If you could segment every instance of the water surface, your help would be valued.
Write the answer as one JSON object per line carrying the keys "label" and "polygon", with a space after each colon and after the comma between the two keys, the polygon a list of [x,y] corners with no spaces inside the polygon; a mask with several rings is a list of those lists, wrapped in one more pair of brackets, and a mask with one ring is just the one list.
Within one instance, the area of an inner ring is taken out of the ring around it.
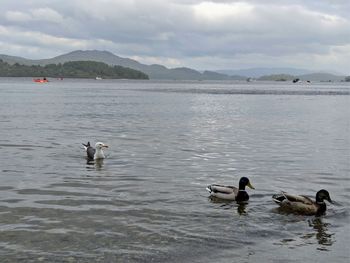
{"label": "water surface", "polygon": [[[349,85],[342,83],[293,84],[289,83],[183,82],[64,80],[42,84],[34,83],[29,79],[4,79],[0,80],[0,151],[0,262],[259,262],[347,262],[350,256],[348,239],[350,235],[348,210],[350,206],[350,181]],[[280,214],[271,199],[271,195],[281,190],[313,196],[322,188],[327,188],[336,204],[328,205],[328,213],[320,218]],[[241,176],[249,177],[256,190],[247,190],[252,198],[244,208],[234,203],[212,202],[204,188],[211,183],[236,184]],[[101,141],[109,145],[104,163],[87,164],[81,143]]]}

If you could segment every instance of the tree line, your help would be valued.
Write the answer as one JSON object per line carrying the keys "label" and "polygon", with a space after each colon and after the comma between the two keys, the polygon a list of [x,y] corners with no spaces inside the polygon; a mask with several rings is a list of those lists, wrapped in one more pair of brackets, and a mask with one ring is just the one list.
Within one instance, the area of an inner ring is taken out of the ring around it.
{"label": "tree line", "polygon": [[0,77],[43,77],[66,78],[93,78],[97,77],[113,79],[149,79],[148,75],[140,71],[120,66],[110,66],[107,64],[102,62],[88,61],[75,61],[57,64],[51,64],[43,66],[37,65],[23,65],[16,63],[12,65],[4,61],[0,60]]}

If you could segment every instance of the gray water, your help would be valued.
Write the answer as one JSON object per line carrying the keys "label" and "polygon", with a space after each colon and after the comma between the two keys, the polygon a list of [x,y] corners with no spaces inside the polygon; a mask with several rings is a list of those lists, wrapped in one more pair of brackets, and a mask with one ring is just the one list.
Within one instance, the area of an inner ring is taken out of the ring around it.
{"label": "gray water", "polygon": [[[66,80],[42,84],[34,83],[29,79],[4,79],[0,80],[0,173],[0,262],[331,262],[347,262],[350,257],[349,247],[350,167],[350,87],[344,83],[293,84],[289,83],[179,82]],[[272,194],[284,191],[312,196],[322,188],[327,189],[335,203],[328,205],[326,215],[319,217],[280,214],[271,198]],[[236,184],[241,176],[249,177],[256,190],[249,189],[250,201],[244,208],[233,202],[212,202],[205,189],[209,183]],[[87,163],[82,145],[88,141],[93,144],[99,140],[109,145],[104,162]]]}

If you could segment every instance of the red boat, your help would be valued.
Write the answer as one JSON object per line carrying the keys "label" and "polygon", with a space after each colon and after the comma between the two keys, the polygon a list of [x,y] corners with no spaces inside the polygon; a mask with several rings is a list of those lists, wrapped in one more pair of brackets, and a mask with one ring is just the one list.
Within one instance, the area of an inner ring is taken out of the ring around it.
{"label": "red boat", "polygon": [[43,83],[45,83],[49,81],[45,78],[41,79],[33,79],[34,82]]}

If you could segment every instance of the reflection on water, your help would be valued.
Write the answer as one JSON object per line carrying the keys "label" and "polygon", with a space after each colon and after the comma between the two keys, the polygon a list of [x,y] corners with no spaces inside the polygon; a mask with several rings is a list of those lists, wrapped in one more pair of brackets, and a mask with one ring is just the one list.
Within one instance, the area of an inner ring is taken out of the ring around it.
{"label": "reflection on water", "polygon": [[237,210],[238,214],[241,215],[245,215],[247,214],[246,209],[247,203],[238,203]]}
{"label": "reflection on water", "polygon": [[238,215],[246,215],[247,213],[246,209],[249,204],[248,202],[240,202],[224,200],[213,196],[209,196],[208,199],[211,203],[219,205],[220,208],[228,210],[236,209]]}
{"label": "reflection on water", "polygon": [[316,231],[315,236],[318,241],[318,244],[322,245],[322,247],[317,248],[320,250],[326,250],[323,246],[330,246],[334,243],[335,237],[334,238],[334,233],[329,233],[329,229],[330,225],[329,223],[324,223],[322,218],[318,217],[308,220],[309,226],[313,228]]}
{"label": "reflection on water", "polygon": [[[335,241],[335,233],[332,233],[330,229],[332,224],[323,222],[325,220],[321,217],[315,217],[305,220],[304,216],[296,217],[296,216],[288,222],[289,226],[287,228],[294,232],[295,230],[295,236],[292,238],[283,238],[280,242],[274,243],[277,245],[287,245],[289,248],[294,249],[298,247],[302,247],[313,246],[318,250],[328,251]],[[295,225],[304,225],[306,222],[309,228],[303,227],[303,231],[299,228],[295,228]],[[310,227],[314,230],[310,233]],[[316,247],[315,244],[319,244]]]}
{"label": "reflection on water", "polygon": [[87,159],[86,165],[87,163],[88,167],[87,168],[91,169],[91,167],[93,167],[97,170],[101,170],[103,166],[104,162],[104,159],[99,159],[93,160]]}

